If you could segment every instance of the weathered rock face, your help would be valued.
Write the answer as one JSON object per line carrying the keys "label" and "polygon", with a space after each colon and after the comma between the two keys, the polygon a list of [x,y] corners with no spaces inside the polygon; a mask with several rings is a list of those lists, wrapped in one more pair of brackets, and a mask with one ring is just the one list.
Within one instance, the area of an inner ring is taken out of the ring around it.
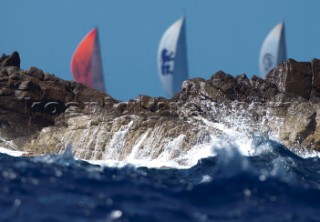
{"label": "weathered rock face", "polygon": [[177,159],[183,164],[184,159],[183,154],[189,152],[199,152],[201,146],[209,145],[218,140],[230,138],[230,131],[251,137],[257,134],[267,137],[277,138],[281,142],[291,148],[303,147],[316,150],[320,150],[320,81],[320,60],[315,59],[310,62],[298,62],[291,60],[281,64],[269,73],[265,80],[255,76],[249,79],[245,74],[235,77],[220,71],[207,80],[199,78],[184,81],[181,92],[171,99],[142,96],[127,102],[117,101],[108,95],[77,83],[63,80],[34,67],[24,71],[19,68],[20,63],[8,62],[10,56],[15,61],[20,61],[16,55],[1,57],[0,62],[0,146],[28,151],[31,155],[63,151],[68,144],[72,144],[75,156],[84,159],[102,160],[106,159],[127,161],[141,159]]}
{"label": "weathered rock face", "polygon": [[[312,63],[308,62],[297,62],[291,59],[289,59],[286,63],[282,63],[275,69],[274,69],[267,75],[266,80],[269,82],[276,84],[279,91],[291,96],[296,97],[300,96],[308,100],[311,94],[313,83],[313,77],[318,75],[312,71]],[[317,67],[316,63],[314,67],[314,68],[318,68]]]}
{"label": "weathered rock face", "polygon": [[103,93],[91,89],[76,83],[63,80],[46,73],[37,68],[33,67],[26,71],[20,70],[20,60],[18,52],[14,52],[11,56],[2,56],[0,59],[0,82],[0,146],[9,146],[12,148],[20,148],[29,140],[36,136],[39,131],[45,127],[51,126],[55,125],[55,119],[69,107],[75,104],[80,107],[85,107],[85,102],[96,102],[102,106],[105,100],[115,102],[111,97]]}
{"label": "weathered rock face", "polygon": [[14,51],[16,52],[14,52],[9,56],[7,56],[3,54],[0,58],[0,67],[11,66],[17,67],[20,68],[20,57],[18,53],[18,52]]}

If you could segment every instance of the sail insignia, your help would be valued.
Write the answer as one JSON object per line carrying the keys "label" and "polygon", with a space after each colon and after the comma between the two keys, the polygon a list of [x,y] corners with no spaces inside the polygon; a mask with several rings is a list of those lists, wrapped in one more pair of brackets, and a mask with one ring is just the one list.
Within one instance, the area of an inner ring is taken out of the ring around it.
{"label": "sail insignia", "polygon": [[187,55],[186,42],[185,19],[181,18],[173,24],[166,30],[161,39],[158,50],[158,68],[159,76],[166,94],[171,97],[176,93],[180,91],[181,86],[182,82],[188,78]]}

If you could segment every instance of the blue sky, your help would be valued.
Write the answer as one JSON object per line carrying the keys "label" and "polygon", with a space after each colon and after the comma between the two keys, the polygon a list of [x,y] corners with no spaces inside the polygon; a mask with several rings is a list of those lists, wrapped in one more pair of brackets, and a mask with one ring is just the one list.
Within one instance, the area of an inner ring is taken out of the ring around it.
{"label": "blue sky", "polygon": [[186,15],[186,26],[189,68],[189,78],[200,77],[208,79],[214,73],[219,70],[235,75],[245,73],[249,76],[258,75],[258,61],[261,44],[268,33],[277,23],[284,21],[286,26],[287,56],[300,61],[308,61],[314,58],[320,58],[320,1],[316,0],[299,1],[295,0],[159,0],[96,0],[92,1],[84,0],[13,0],[7,1],[1,0],[0,5],[0,52],[8,54],[15,50],[20,53],[22,69],[27,69],[31,66],[35,66],[64,79],[71,80],[70,62],[73,52],[80,41],[93,27],[98,26],[105,79],[107,90],[115,99],[128,100],[142,94],[153,96],[165,96],[158,77],[156,59],[158,45],[163,32],[174,22],[182,16]]}

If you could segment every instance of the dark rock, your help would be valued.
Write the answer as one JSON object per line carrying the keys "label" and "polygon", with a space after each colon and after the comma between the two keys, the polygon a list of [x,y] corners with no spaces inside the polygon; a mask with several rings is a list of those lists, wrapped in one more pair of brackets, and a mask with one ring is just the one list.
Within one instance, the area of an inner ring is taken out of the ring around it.
{"label": "dark rock", "polygon": [[121,102],[123,103],[119,103],[115,104],[115,112],[118,114],[122,114],[126,109],[128,105],[126,104],[128,103]]}
{"label": "dark rock", "polygon": [[44,72],[42,70],[32,66],[33,67],[31,67],[27,70],[27,74],[31,76],[40,80],[44,80]]}
{"label": "dark rock", "polygon": [[286,84],[285,86],[286,80],[286,76],[288,73],[287,67],[287,63],[283,62],[282,62],[275,68],[270,71],[266,76],[266,81],[270,83],[272,83],[276,85],[279,91],[284,93],[286,90]]}
{"label": "dark rock", "polygon": [[8,71],[4,69],[2,69],[0,73],[0,77],[7,77],[8,75]]}
{"label": "dark rock", "polygon": [[250,102],[248,101],[253,101],[259,96],[258,94],[258,90],[254,89],[251,84],[250,80],[247,78],[246,74],[241,74],[243,75],[239,75],[235,78],[237,83],[237,96],[239,100]]}
{"label": "dark rock", "polygon": [[0,128],[10,128],[11,126],[9,122],[10,121],[4,120],[0,120]]}
{"label": "dark rock", "polygon": [[311,62],[312,71],[313,75],[313,79],[312,86],[311,94],[310,98],[313,100],[317,98],[320,98],[320,60],[318,59],[313,59]]}
{"label": "dark rock", "polygon": [[0,57],[0,63],[2,63],[8,56],[4,54],[3,53]]}
{"label": "dark rock", "polygon": [[32,98],[35,101],[40,101],[42,99],[39,93],[32,91],[19,90],[15,90],[14,93],[15,98],[19,100],[20,101],[25,101],[23,100],[28,99]]}
{"label": "dark rock", "polygon": [[76,87],[78,83],[74,81],[71,81],[70,84],[70,89],[73,91]]}
{"label": "dark rock", "polygon": [[287,63],[288,68],[288,72],[286,80],[286,94],[290,95],[291,96],[296,97],[300,96],[306,99],[309,99],[311,94],[312,86],[313,75],[310,62],[297,62],[294,60],[290,59]]}
{"label": "dark rock", "polygon": [[8,88],[2,87],[0,90],[0,96],[10,96],[14,95],[14,90],[10,88]]}
{"label": "dark rock", "polygon": [[20,71],[20,68],[13,66],[8,66],[4,67],[0,70],[5,71],[9,74],[7,75],[10,75],[14,73],[20,73],[21,69]]}
{"label": "dark rock", "polygon": [[228,101],[230,100],[227,95],[223,93],[220,89],[217,88],[212,86],[211,84],[211,80],[207,80],[203,88],[200,93],[202,101],[203,100],[220,101]]}
{"label": "dark rock", "polygon": [[18,72],[16,72],[14,73],[9,76],[10,80],[21,80],[25,78]]}
{"label": "dark rock", "polygon": [[6,75],[5,77],[0,77],[0,82],[8,82],[8,78],[9,79]]}
{"label": "dark rock", "polygon": [[181,92],[176,95],[173,99],[181,100],[185,102],[186,101],[191,97],[194,95],[196,95],[199,89],[199,86],[194,82],[189,80],[185,80],[183,83],[182,87]]}
{"label": "dark rock", "polygon": [[29,91],[39,91],[40,89],[39,85],[35,84],[32,80],[27,80],[25,81],[24,81],[20,84],[18,89],[20,90]]}
{"label": "dark rock", "polygon": [[155,109],[156,105],[154,102],[154,99],[153,98],[149,96],[142,95],[138,97],[138,101],[140,101],[140,104],[143,109],[150,110],[150,111]]}
{"label": "dark rock", "polygon": [[61,80],[57,77],[48,73],[44,73],[44,79],[42,80],[47,81],[52,81],[57,82]]}
{"label": "dark rock", "polygon": [[313,75],[310,62],[298,62],[290,58],[286,63],[282,63],[270,72],[267,75],[266,80],[277,85],[279,91],[285,93],[290,96],[296,97],[300,96],[306,99],[310,98],[312,87]]}
{"label": "dark rock", "polygon": [[230,98],[232,99],[236,99],[236,95],[238,92],[238,85],[236,80],[232,75],[224,73],[225,72],[219,71],[213,75],[210,80],[211,80],[211,85],[218,89],[219,89]]}
{"label": "dark rock", "polygon": [[243,75],[239,75],[236,77],[236,81],[239,86],[239,92],[242,93],[240,92],[245,92],[247,89],[251,89],[252,87],[251,83],[250,82],[250,81],[246,75],[247,74],[241,74]]}
{"label": "dark rock", "polygon": [[9,81],[7,83],[6,87],[15,89],[19,87],[21,81],[17,81],[10,78],[9,77]]}
{"label": "dark rock", "polygon": [[254,75],[250,81],[254,89],[257,89],[256,95],[258,98],[262,98],[265,100],[270,100],[272,101],[273,99],[277,94],[279,92],[277,86],[274,84],[266,81]]}
{"label": "dark rock", "polygon": [[4,54],[2,54],[2,56],[0,58],[0,67],[4,67],[5,66],[5,62],[8,60],[9,56]]}
{"label": "dark rock", "polygon": [[0,61],[0,67],[10,66],[14,66],[20,68],[20,58],[18,52],[14,51],[16,52],[13,52],[10,56],[6,56],[6,55],[1,56]]}

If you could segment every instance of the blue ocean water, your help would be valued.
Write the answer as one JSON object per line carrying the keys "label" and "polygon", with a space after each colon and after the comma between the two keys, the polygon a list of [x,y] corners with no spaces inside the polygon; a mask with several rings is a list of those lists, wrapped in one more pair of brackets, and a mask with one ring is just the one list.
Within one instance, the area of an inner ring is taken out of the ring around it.
{"label": "blue ocean water", "polygon": [[105,167],[74,159],[71,155],[51,155],[39,157],[15,157],[0,153],[0,221],[45,221],[49,222],[58,221],[95,221],[99,222],[106,221],[320,221],[320,159],[316,157],[303,158],[290,151],[280,144],[271,140],[264,140],[255,146],[267,145],[268,149],[264,150],[257,155],[247,156],[242,156],[236,147],[227,147],[219,151],[216,156],[201,159],[195,166],[185,169],[135,167],[129,165],[121,168]]}

